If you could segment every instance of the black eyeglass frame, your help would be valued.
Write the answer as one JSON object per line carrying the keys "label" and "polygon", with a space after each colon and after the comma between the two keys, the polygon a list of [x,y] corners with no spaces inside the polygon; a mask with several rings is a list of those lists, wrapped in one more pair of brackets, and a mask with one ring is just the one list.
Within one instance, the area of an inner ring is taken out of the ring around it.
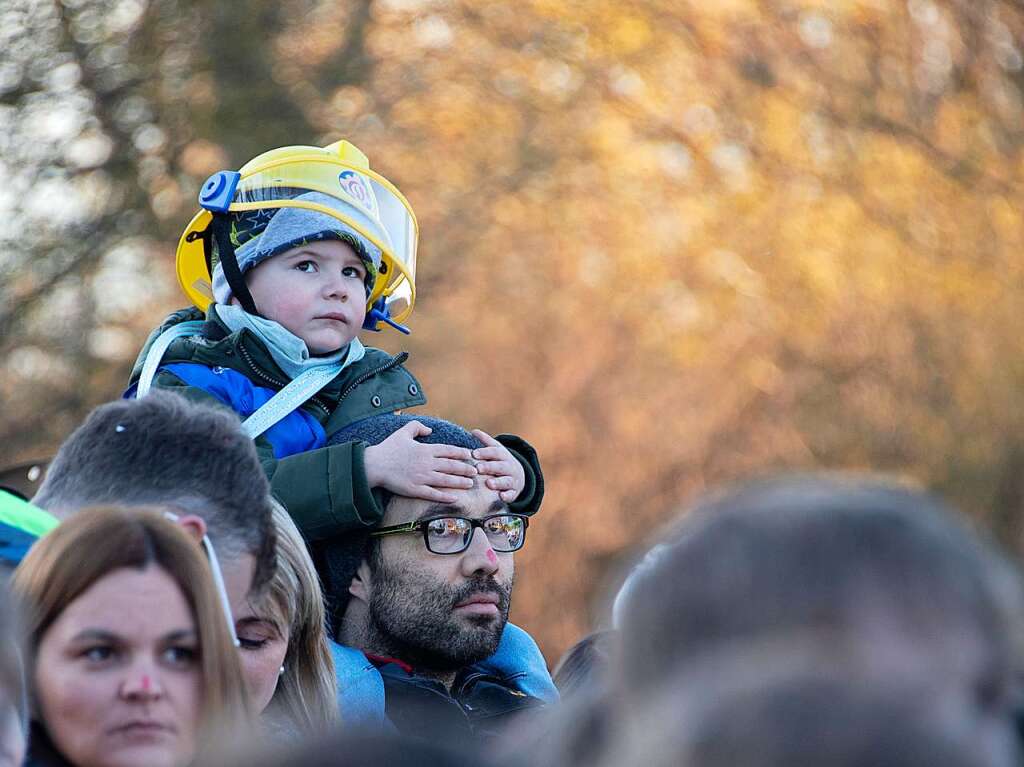
{"label": "black eyeglass frame", "polygon": [[[525,544],[526,534],[529,524],[529,517],[526,515],[508,512],[487,515],[480,519],[474,519],[458,515],[439,515],[377,529],[370,533],[370,537],[382,537],[390,535],[407,533],[422,532],[425,547],[431,553],[443,556],[464,553],[471,544],[477,528],[481,529],[494,551],[500,553],[510,553],[520,550]],[[472,531],[462,548],[448,552],[437,552],[430,547],[428,526],[430,522],[440,519],[459,519],[469,523]],[[511,517],[521,520],[523,524],[522,539],[518,547],[514,549],[504,550],[496,548],[491,544],[484,525],[487,521],[499,517]]]}

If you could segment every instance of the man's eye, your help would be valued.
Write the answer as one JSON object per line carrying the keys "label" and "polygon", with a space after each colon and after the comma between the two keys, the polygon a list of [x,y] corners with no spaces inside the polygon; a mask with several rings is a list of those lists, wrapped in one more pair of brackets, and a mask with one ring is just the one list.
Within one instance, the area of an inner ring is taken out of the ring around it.
{"label": "man's eye", "polygon": [[309,273],[317,271],[317,266],[315,262],[308,260],[304,260],[296,263],[294,268],[302,272]]}
{"label": "man's eye", "polygon": [[461,520],[453,519],[437,519],[431,521],[428,526],[429,533],[435,536],[444,537],[463,534],[460,524]]}

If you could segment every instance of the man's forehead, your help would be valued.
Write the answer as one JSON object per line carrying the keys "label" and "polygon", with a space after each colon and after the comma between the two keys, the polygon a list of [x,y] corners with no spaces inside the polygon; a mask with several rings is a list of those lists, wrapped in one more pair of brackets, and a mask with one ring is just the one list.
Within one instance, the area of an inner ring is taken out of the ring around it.
{"label": "man's forehead", "polygon": [[382,524],[384,526],[414,521],[426,517],[446,515],[480,518],[492,514],[508,511],[508,505],[500,499],[499,493],[488,488],[482,482],[468,490],[445,490],[456,498],[455,504],[446,504],[400,496],[394,496],[386,511]]}

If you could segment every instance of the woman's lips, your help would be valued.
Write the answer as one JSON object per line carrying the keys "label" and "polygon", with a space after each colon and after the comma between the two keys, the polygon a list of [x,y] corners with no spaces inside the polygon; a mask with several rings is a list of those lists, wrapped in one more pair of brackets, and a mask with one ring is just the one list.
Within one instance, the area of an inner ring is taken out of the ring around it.
{"label": "woman's lips", "polygon": [[176,731],[174,727],[166,723],[147,720],[134,720],[111,728],[110,733],[131,739],[139,739],[143,740],[173,735]]}

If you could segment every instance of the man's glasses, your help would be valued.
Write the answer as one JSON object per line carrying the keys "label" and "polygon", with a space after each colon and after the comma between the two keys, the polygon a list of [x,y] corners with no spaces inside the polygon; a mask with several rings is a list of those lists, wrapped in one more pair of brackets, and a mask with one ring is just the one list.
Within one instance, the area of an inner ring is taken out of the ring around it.
{"label": "man's glasses", "polygon": [[380,528],[370,533],[371,537],[379,537],[396,534],[422,532],[426,547],[430,552],[443,555],[461,553],[470,546],[476,528],[482,529],[493,551],[505,553],[516,551],[524,546],[528,517],[517,514],[495,514],[478,520],[457,516],[436,517]]}

